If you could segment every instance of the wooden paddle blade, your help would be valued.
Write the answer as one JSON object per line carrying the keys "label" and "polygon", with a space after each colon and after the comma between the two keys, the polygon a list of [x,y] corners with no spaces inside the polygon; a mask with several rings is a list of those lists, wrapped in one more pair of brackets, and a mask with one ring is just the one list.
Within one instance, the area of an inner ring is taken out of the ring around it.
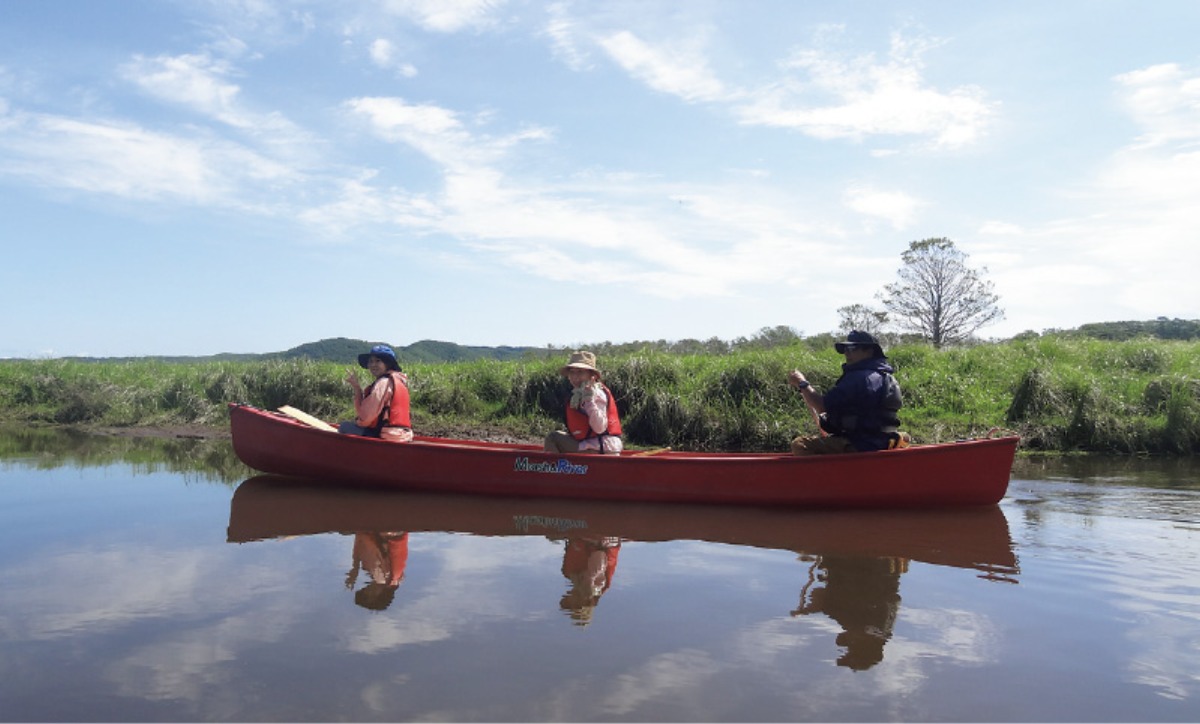
{"label": "wooden paddle blade", "polygon": [[325,431],[336,432],[336,428],[323,421],[296,408],[286,405],[277,409],[284,414],[307,424],[315,428],[320,429]]}
{"label": "wooden paddle blade", "polygon": [[672,447],[660,447],[660,448],[637,451],[630,454],[633,456],[647,456],[654,455],[671,451]]}

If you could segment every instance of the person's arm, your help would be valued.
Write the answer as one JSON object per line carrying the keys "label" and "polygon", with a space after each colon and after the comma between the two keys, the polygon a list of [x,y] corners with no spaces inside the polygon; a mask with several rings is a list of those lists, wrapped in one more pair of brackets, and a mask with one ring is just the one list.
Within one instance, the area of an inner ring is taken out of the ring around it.
{"label": "person's arm", "polygon": [[352,397],[356,412],[356,418],[358,415],[360,406],[363,395],[363,391],[356,371],[352,368],[347,371],[345,381],[352,387]]}
{"label": "person's arm", "polygon": [[607,404],[608,399],[603,387],[597,383],[593,385],[591,397],[586,397],[580,408],[587,414],[591,429],[598,434],[606,432],[608,427]]}
{"label": "person's arm", "polygon": [[365,427],[373,427],[377,422],[390,394],[391,386],[383,383],[383,378],[380,378],[380,384],[376,384],[371,388],[369,393],[363,393],[356,396],[355,406],[356,412],[356,424]]}
{"label": "person's arm", "polygon": [[799,390],[806,403],[815,414],[819,415],[826,412],[824,397],[817,391],[799,370],[793,370],[788,377],[788,383]]}

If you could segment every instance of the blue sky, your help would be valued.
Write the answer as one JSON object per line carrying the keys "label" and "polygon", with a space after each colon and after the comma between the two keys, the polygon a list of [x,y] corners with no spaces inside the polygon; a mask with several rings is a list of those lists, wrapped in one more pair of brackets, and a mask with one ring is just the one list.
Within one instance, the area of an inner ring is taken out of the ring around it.
{"label": "blue sky", "polygon": [[948,236],[993,283],[1007,318],[979,332],[987,338],[1115,320],[1200,316],[1200,3],[1192,1],[895,2],[391,0],[360,2],[4,0],[0,7],[0,357],[176,355],[277,351],[336,335],[405,344],[428,338],[474,345],[570,345],[589,342],[751,336],[761,328],[787,324],[804,335],[837,330],[839,306],[873,304],[912,240]]}

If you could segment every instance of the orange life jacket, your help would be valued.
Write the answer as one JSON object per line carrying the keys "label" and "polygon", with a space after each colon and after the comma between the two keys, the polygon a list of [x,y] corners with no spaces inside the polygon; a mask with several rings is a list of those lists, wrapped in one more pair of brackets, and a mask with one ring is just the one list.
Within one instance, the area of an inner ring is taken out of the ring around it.
{"label": "orange life jacket", "polygon": [[[405,377],[396,371],[388,371],[386,378],[392,380],[392,393],[390,401],[386,402],[380,416],[371,427],[378,430],[384,427],[411,427],[409,391]],[[374,385],[384,381],[386,377],[379,377],[365,390],[364,395],[369,395]],[[386,420],[382,414],[386,412]]]}
{"label": "orange life jacket", "polygon": [[608,425],[604,433],[597,433],[592,430],[587,414],[580,410],[571,407],[568,401],[566,407],[566,422],[569,433],[576,439],[581,441],[586,439],[603,435],[611,435],[620,436],[622,432],[614,394],[602,383],[597,383],[603,389],[607,396],[607,413]]}

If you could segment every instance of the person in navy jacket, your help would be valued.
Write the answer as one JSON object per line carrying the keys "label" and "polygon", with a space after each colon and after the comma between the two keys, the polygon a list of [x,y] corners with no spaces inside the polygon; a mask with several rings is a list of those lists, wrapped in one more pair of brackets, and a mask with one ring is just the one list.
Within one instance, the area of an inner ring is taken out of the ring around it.
{"label": "person in navy jacket", "polygon": [[894,369],[889,363],[878,340],[867,332],[852,330],[843,341],[835,342],[834,349],[845,357],[842,374],[831,389],[822,395],[798,369],[788,375],[788,383],[800,391],[806,403],[819,420],[822,435],[795,438],[791,445],[792,452],[798,455],[876,451],[908,446],[908,435],[899,430],[898,412],[902,405],[901,390],[893,375]]}

